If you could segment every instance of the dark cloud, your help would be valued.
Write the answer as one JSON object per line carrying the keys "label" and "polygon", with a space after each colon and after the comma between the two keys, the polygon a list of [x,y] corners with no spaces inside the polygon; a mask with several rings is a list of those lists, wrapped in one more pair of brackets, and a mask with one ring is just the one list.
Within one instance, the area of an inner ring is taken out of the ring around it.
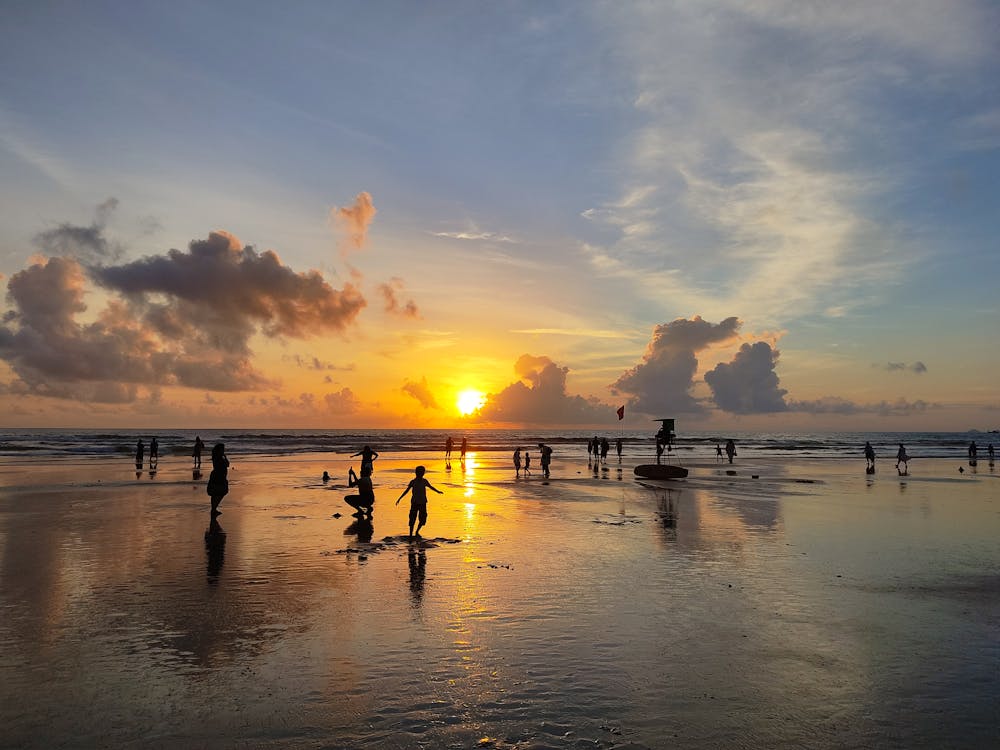
{"label": "dark cloud", "polygon": [[297,366],[304,369],[309,369],[319,371],[352,371],[356,368],[355,364],[339,365],[322,360],[314,356],[305,356],[297,355],[286,355],[281,358],[285,361],[293,362]]}
{"label": "dark cloud", "polygon": [[515,364],[515,372],[520,379],[498,393],[489,395],[486,403],[474,417],[475,421],[534,424],[591,424],[610,421],[615,409],[597,400],[568,395],[566,391],[566,379],[569,369],[559,366],[546,356],[537,357],[525,354],[521,356]]}
{"label": "dark cloud", "polygon": [[384,300],[384,308],[386,312],[408,318],[420,318],[418,309],[415,303],[412,299],[402,302],[399,299],[399,294],[403,289],[403,280],[394,277],[390,282],[379,285],[378,290]]}
{"label": "dark cloud", "polygon": [[424,409],[434,408],[435,409],[439,408],[427,382],[426,376],[419,382],[415,382],[407,380],[400,389],[418,401]]}
{"label": "dark cloud", "polygon": [[711,389],[716,405],[723,410],[739,414],[769,413],[788,410],[784,397],[788,391],[779,387],[779,379],[774,369],[780,354],[765,342],[759,341],[752,344],[743,344],[730,363],[719,363],[714,369],[706,373],[704,379]]}
{"label": "dark cloud", "polygon": [[915,374],[922,374],[927,372],[927,366],[921,361],[916,361],[909,365],[902,362],[888,362],[882,368],[889,372],[911,372]]}
{"label": "dark cloud", "polygon": [[681,413],[698,413],[705,410],[690,394],[698,364],[696,353],[712,344],[726,341],[736,336],[740,323],[736,317],[730,317],[715,325],[696,316],[690,320],[681,318],[656,327],[642,361],[622,375],[610,388],[614,394],[627,396],[629,409],[651,415],[671,415]]}
{"label": "dark cloud", "polygon": [[[278,385],[253,367],[249,339],[258,332],[271,337],[306,337],[314,334],[345,331],[366,304],[358,289],[347,283],[342,291],[332,288],[318,272],[297,273],[283,264],[274,252],[259,253],[227,234],[216,231],[206,240],[192,242],[188,253],[176,251],[121,265],[82,265],[75,257],[52,257],[15,274],[7,281],[9,309],[0,326],[0,357],[10,365],[27,392],[56,397],[120,401],[134,392],[117,384],[193,387],[215,391],[257,390]],[[91,323],[76,319],[88,309],[83,301],[89,275],[114,296]]]}
{"label": "dark cloud", "polygon": [[833,414],[848,415],[862,412],[863,408],[851,401],[839,397],[830,396],[810,401],[788,401],[787,406],[790,411],[818,414]]}
{"label": "dark cloud", "polygon": [[92,262],[120,257],[122,250],[121,246],[108,240],[104,235],[104,228],[118,204],[118,200],[112,197],[107,200],[96,208],[94,221],[88,226],[81,226],[68,223],[61,223],[55,228],[39,233],[34,239],[34,243],[45,253],[50,256],[62,256]]}
{"label": "dark cloud", "polygon": [[119,266],[98,266],[90,269],[94,279],[105,288],[124,294],[144,309],[156,305],[156,297],[166,297],[178,311],[178,315],[193,326],[210,327],[221,333],[245,334],[257,324],[265,335],[299,337],[334,331],[341,332],[353,321],[366,303],[359,291],[350,283],[341,291],[333,289],[317,271],[299,273],[284,265],[273,251],[258,252],[251,246],[242,247],[236,238],[224,232],[212,232],[207,239],[190,242],[188,253],[171,249],[166,256],[154,256]]}
{"label": "dark cloud", "polygon": [[932,403],[921,400],[909,401],[903,397],[893,402],[885,401],[863,404],[857,403],[837,397],[825,397],[821,399],[810,401],[801,401],[789,400],[788,409],[792,411],[816,414],[829,414],[850,415],[868,413],[886,417],[899,416],[906,416],[917,413],[922,413],[929,409],[940,408],[940,404]]}

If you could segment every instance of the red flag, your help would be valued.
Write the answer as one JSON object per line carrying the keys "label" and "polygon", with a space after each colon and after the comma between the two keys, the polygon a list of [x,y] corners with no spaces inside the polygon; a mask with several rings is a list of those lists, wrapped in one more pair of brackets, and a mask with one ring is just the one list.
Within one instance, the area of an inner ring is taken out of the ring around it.
{"label": "red flag", "polygon": [[623,404],[617,411],[618,419],[623,421],[625,408]]}

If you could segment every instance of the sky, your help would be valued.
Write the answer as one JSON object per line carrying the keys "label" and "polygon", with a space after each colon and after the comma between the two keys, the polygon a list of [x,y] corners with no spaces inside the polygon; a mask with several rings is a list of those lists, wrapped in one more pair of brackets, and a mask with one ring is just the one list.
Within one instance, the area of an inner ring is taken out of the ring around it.
{"label": "sky", "polygon": [[684,430],[985,430],[1000,427],[997,236],[1000,171],[1000,6],[990,0],[550,2],[62,2],[7,0],[0,8],[0,416],[0,427],[350,428],[617,427],[620,405],[629,430],[669,416]]}

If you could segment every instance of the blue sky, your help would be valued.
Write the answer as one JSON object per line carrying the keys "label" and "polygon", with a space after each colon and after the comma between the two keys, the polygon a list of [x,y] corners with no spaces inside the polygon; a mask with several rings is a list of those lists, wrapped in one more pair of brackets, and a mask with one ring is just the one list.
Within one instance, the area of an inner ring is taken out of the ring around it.
{"label": "blue sky", "polygon": [[[85,288],[86,307],[66,320],[63,345],[85,359],[109,343],[84,330],[108,304],[126,304],[161,354],[186,348],[148,317],[164,303],[215,304],[149,285],[141,294],[100,284],[94,266],[128,265],[224,230],[260,251],[273,250],[295,274],[319,271],[333,295],[352,283],[367,303],[343,325],[273,335],[265,318],[248,318],[244,337],[223,363],[201,350],[199,363],[258,373],[253,389],[224,391],[165,367],[136,381],[93,367],[63,371],[38,354],[29,301],[9,297],[0,346],[0,398],[9,400],[12,424],[101,423],[108,420],[254,422],[276,413],[291,426],[400,423],[437,426],[455,421],[451,394],[468,387],[495,397],[479,418],[521,424],[544,412],[548,423],[580,424],[623,402],[630,412],[685,407],[687,423],[707,426],[910,429],[997,426],[996,188],[1000,134],[1000,8],[989,2],[717,2],[420,3],[6,3],[0,15],[0,270],[5,282],[63,252],[85,270],[48,288],[54,296]],[[345,251],[343,226],[330,216],[367,192],[376,212],[362,223],[363,246]],[[73,228],[89,228],[105,242],[100,259],[87,259]],[[287,364],[311,356],[331,365],[324,375]],[[703,377],[721,364],[734,378]],[[714,327],[670,324],[700,318]],[[416,398],[416,382],[438,398]]]}

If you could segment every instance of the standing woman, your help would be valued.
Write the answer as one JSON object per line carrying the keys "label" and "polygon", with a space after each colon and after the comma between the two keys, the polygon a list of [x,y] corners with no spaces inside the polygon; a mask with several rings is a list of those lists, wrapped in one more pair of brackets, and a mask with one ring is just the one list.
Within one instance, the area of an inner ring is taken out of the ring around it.
{"label": "standing woman", "polygon": [[228,491],[228,473],[229,461],[225,454],[225,447],[223,443],[216,443],[212,450],[212,461],[213,467],[207,485],[207,493],[211,499],[211,515],[217,515],[221,513],[217,508]]}

